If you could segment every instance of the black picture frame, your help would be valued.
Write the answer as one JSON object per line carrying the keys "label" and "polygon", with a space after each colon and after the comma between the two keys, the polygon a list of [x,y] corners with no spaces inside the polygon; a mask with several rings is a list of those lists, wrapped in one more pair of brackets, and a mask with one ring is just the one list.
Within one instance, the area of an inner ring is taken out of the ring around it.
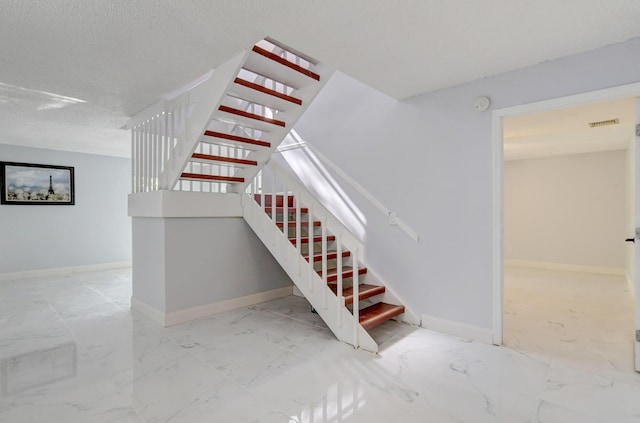
{"label": "black picture frame", "polygon": [[0,162],[0,204],[5,205],[75,205],[74,178],[74,167],[30,163]]}

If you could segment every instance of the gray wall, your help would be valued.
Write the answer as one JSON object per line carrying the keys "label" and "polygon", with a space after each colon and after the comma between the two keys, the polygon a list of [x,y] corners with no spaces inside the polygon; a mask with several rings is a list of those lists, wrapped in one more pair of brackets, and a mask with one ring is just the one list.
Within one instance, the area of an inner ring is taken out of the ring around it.
{"label": "gray wall", "polygon": [[242,218],[236,217],[196,218],[146,218],[134,217],[133,221],[134,245],[133,297],[165,313],[179,311],[285,287],[293,283]]}
{"label": "gray wall", "polygon": [[478,113],[472,107],[475,97],[486,95],[492,99],[492,108],[501,108],[591,91],[640,81],[640,37],[626,42],[423,95],[403,101],[395,101],[342,74],[335,75],[296,125],[300,135],[341,167],[401,217],[421,235],[422,241],[417,244],[397,229],[387,226],[380,213],[350,190],[345,191],[364,215],[369,264],[417,313],[488,328],[492,322],[492,241],[493,193],[492,112]]}
{"label": "gray wall", "polygon": [[127,214],[127,195],[130,190],[130,159],[22,147],[0,144],[0,161],[8,161],[69,166],[75,167],[75,206],[0,205],[0,221],[2,225],[2,236],[0,240],[0,273],[6,273],[127,261],[131,261],[131,224]]}
{"label": "gray wall", "polygon": [[627,183],[626,166],[626,151],[604,152],[505,162],[504,171],[504,218],[505,258],[509,259],[562,264],[617,268],[624,271],[626,258],[626,187]]}

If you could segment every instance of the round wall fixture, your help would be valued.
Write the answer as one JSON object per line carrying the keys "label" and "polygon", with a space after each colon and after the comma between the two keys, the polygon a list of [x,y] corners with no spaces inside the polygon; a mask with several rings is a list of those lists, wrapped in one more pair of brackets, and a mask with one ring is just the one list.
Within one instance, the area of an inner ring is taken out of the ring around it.
{"label": "round wall fixture", "polygon": [[477,98],[476,98],[473,105],[475,110],[479,112],[483,112],[487,110],[490,106],[490,100],[488,97],[482,96]]}

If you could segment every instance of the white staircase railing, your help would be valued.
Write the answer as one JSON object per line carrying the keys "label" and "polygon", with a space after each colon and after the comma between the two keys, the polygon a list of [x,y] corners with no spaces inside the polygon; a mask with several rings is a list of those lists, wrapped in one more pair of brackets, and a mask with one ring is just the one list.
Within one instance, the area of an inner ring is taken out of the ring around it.
{"label": "white staircase railing", "polygon": [[[377,344],[359,323],[359,270],[365,263],[365,246],[293,176],[272,160],[267,163],[249,186],[243,197],[244,218],[265,245],[279,262],[298,288],[339,339],[350,344],[377,353]],[[336,294],[328,287],[328,242],[335,243],[336,263]],[[353,291],[353,304],[351,312],[345,305],[345,299],[343,295],[343,274],[345,270],[352,271]],[[294,226],[295,238],[289,238],[289,214],[295,215]],[[314,256],[321,255],[320,265],[321,273],[316,272]],[[345,259],[351,262],[351,269],[345,268],[344,251],[349,251],[351,255]],[[306,255],[308,259],[304,257],[303,244],[304,238],[308,238]],[[283,230],[276,224],[278,215],[282,216],[281,226]],[[278,212],[275,207],[281,202],[283,211]],[[304,227],[309,228],[306,235],[301,233]],[[319,251],[315,250],[315,243],[321,244]],[[329,233],[336,239],[328,241]],[[319,229],[315,227],[313,222],[319,222]],[[290,205],[289,197],[293,197],[293,204]],[[270,207],[270,213],[265,212]],[[265,190],[271,194],[264,194]]]}
{"label": "white staircase railing", "polygon": [[214,70],[210,78],[172,100],[162,100],[137,115],[127,123],[126,128],[132,130],[132,192],[139,192],[172,189],[197,146],[199,140],[224,97],[227,90],[245,59],[247,52],[246,50]]}
{"label": "white staircase railing", "polygon": [[281,144],[275,152],[280,153],[304,148],[309,150],[323,165],[329,168],[355,189],[361,195],[387,217],[389,225],[396,226],[403,230],[406,234],[416,242],[420,242],[420,235],[414,230],[392,210],[387,207],[372,194],[331,160],[324,155],[315,147],[302,139],[295,129],[290,132],[287,138],[290,142]]}

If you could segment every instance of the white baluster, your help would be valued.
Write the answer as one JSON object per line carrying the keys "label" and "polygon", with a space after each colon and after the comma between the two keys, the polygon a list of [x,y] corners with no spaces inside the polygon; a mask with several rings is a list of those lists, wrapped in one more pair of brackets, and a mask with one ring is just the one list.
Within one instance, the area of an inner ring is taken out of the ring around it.
{"label": "white baluster", "polygon": [[[314,254],[314,237],[312,233],[308,233],[308,247],[309,265],[310,263],[309,270],[309,288],[310,292],[313,292],[314,284],[314,277],[315,269],[311,260]],[[309,208],[308,215],[309,220],[314,220],[313,207],[313,202],[311,202],[308,207]]]}
{"label": "white baluster", "polygon": [[354,328],[354,347],[359,348],[359,293],[359,269],[358,267],[359,247],[356,246],[353,257],[353,314],[355,323]]}
{"label": "white baluster", "polygon": [[135,130],[134,128],[131,132],[131,185],[131,192],[134,193],[135,191],[135,137]]}
{"label": "white baluster", "polygon": [[[275,225],[276,219],[276,206],[275,208],[276,200],[276,170],[271,167],[270,167],[272,179],[271,196],[271,201],[272,221]],[[264,198],[263,201],[266,202],[266,198]]]}
{"label": "white baluster", "polygon": [[[289,224],[288,213],[288,188],[287,183],[288,182],[284,181],[283,207],[283,233],[285,234],[285,238],[288,239],[289,237],[289,229],[288,222]],[[287,261],[287,255],[283,252],[284,260]]]}
{"label": "white baluster", "polygon": [[337,265],[337,300],[338,326],[341,327],[342,325],[342,311],[345,304],[343,293],[343,268],[342,245],[342,231],[338,231],[336,235]]}
{"label": "white baluster", "polygon": [[301,250],[300,246],[301,242],[301,213],[299,200],[300,196],[300,192],[295,192],[294,196],[296,215],[296,248],[297,252],[298,274],[300,277],[301,273],[301,269],[300,262]]}
{"label": "white baluster", "polygon": [[[326,226],[327,220],[325,216],[321,222],[322,244],[322,263],[323,285],[323,306],[325,310],[327,307],[327,293],[328,287],[327,252],[327,230]],[[310,221],[310,228],[312,227],[311,224],[314,222]]]}

